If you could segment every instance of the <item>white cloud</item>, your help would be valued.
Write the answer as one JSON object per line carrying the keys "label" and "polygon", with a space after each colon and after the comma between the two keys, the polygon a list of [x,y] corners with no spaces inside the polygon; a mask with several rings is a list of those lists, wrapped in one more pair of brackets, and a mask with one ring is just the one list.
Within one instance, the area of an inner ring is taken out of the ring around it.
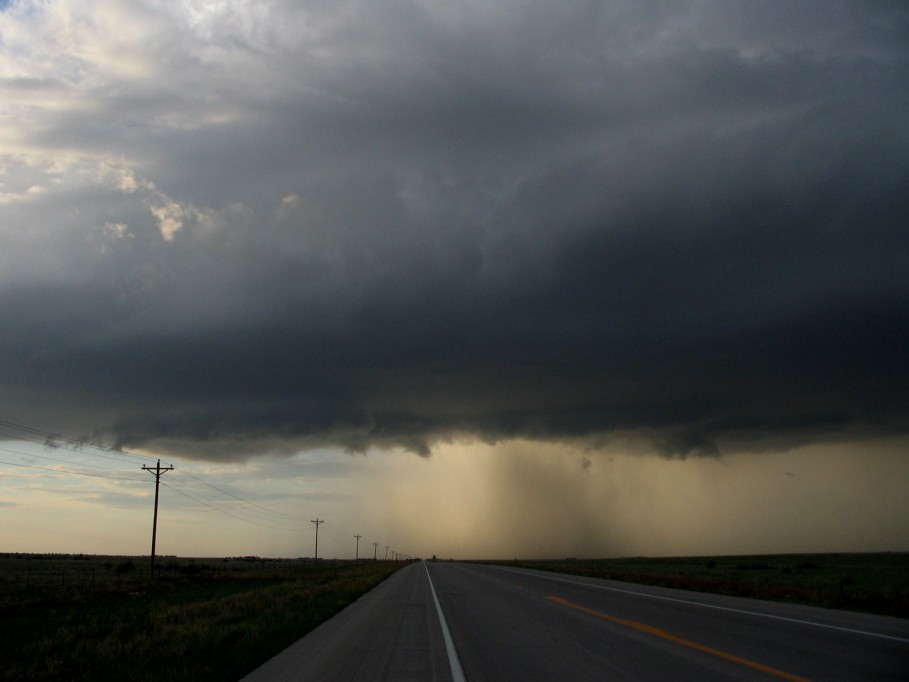
{"label": "white cloud", "polygon": [[134,239],[135,235],[129,231],[129,227],[126,223],[118,222],[107,222],[100,230],[100,243],[97,249],[102,253],[107,253],[109,245],[126,240]]}
{"label": "white cloud", "polygon": [[142,3],[127,3],[108,0],[84,0],[77,2],[60,0],[43,2],[17,2],[0,15],[0,29],[8,54],[12,57],[0,71],[4,75],[42,76],[51,80],[71,84],[95,84],[107,78],[141,78],[153,76],[157,71],[155,63],[146,49],[162,28],[164,15]]}
{"label": "white cloud", "polygon": [[125,161],[108,159],[102,156],[84,160],[85,164],[94,166],[93,180],[100,186],[110,187],[126,194],[132,194],[140,190],[153,195],[161,194],[154,183],[138,175],[136,171],[132,168]]}
{"label": "white cloud", "polygon": [[150,207],[151,212],[158,221],[160,233],[165,241],[172,241],[175,234],[182,229],[186,212],[180,204],[172,201],[168,201],[162,205]]}
{"label": "white cloud", "polygon": [[128,230],[126,223],[106,223],[104,227],[104,233],[106,237],[117,240],[122,239],[134,237]]}

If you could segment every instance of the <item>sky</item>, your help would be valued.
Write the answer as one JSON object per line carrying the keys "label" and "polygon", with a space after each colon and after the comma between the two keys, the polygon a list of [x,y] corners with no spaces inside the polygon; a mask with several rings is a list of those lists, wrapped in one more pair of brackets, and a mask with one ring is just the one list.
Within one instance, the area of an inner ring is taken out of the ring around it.
{"label": "sky", "polygon": [[894,1],[498,1],[8,0],[0,9],[0,551],[66,551],[125,554],[146,552],[154,477],[140,468],[164,461],[158,551],[186,555],[307,556],[320,518],[320,550],[343,559],[366,550],[460,557],[681,555],[763,552],[909,550],[909,321],[909,7]]}

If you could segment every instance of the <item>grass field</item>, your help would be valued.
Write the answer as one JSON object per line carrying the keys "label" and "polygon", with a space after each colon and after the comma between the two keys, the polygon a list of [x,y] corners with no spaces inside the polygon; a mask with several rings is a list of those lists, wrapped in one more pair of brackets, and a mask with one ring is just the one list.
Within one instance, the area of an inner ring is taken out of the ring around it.
{"label": "grass field", "polygon": [[[296,560],[163,558],[159,560],[157,581],[149,582],[147,558],[0,554],[0,681],[48,680],[235,681],[385,579],[402,565],[391,562],[318,562]],[[793,555],[541,561],[508,561],[508,565],[688,589],[909,617],[909,553]]]}
{"label": "grass field", "polygon": [[58,679],[104,681],[110,680],[235,681],[385,579],[402,565],[391,562],[346,562],[239,559],[159,559],[158,580],[149,582],[147,560],[125,557],[0,555],[0,680],[17,681]]}
{"label": "grass field", "polygon": [[632,558],[603,560],[511,561],[507,564],[556,572],[777,601],[786,601],[832,608],[846,609],[909,618],[909,553],[873,553],[869,554],[831,554],[661,558]]}

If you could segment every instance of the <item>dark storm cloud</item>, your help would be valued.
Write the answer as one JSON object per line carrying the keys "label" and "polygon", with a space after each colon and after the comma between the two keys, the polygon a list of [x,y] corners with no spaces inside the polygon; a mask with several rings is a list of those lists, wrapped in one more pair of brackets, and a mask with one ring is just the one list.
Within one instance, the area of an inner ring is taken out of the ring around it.
{"label": "dark storm cloud", "polygon": [[[47,107],[21,128],[25,146],[46,157],[83,150],[65,171],[7,159],[4,239],[0,389],[7,418],[132,447],[146,446],[216,457],[337,444],[353,450],[399,445],[425,455],[440,438],[602,439],[626,430],[647,436],[667,455],[705,454],[805,440],[906,431],[909,330],[909,141],[906,137],[909,12],[889,3],[788,4],[580,3],[478,6],[371,3],[335,13],[275,6],[273,16],[217,16],[178,33],[164,53],[159,39],[138,42],[159,73],[152,80],[111,76],[111,83],[68,83],[75,105]],[[62,87],[35,73],[4,86],[57,96]]]}

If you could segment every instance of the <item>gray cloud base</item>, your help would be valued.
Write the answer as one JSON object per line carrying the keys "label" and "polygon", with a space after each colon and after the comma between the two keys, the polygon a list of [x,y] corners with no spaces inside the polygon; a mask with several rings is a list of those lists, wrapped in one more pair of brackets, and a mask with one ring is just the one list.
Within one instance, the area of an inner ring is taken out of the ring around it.
{"label": "gray cloud base", "polygon": [[[10,419],[131,447],[148,446],[212,459],[333,444],[355,450],[400,445],[426,455],[434,442],[455,437],[607,440],[616,431],[645,434],[668,456],[781,446],[795,441],[906,432],[909,421],[909,140],[906,135],[909,13],[886,3],[813,4],[720,6],[598,3],[445,12],[429,4],[371,3],[344,17],[293,9],[243,26],[214,22],[205,40],[177,33],[171,46],[148,41],[149,56],[169,55],[154,82],[58,83],[19,79],[4,86],[90,97],[96,108],[48,109],[22,126],[30,145],[46,155],[76,147],[86,156],[128,158],[129,181],[86,182],[63,172],[55,190],[0,205],[5,243],[0,288],[0,396]],[[44,181],[39,166],[7,159],[7,187]],[[309,27],[308,39],[290,39],[279,22]],[[166,216],[180,224],[164,239]]]}

